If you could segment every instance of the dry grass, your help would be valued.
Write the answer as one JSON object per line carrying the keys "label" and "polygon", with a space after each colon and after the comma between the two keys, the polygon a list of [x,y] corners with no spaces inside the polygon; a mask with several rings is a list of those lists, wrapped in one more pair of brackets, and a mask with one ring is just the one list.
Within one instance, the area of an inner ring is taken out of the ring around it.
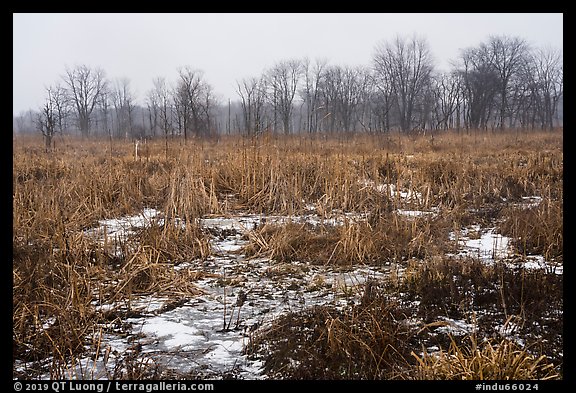
{"label": "dry grass", "polygon": [[394,302],[389,302],[374,282],[368,281],[363,290],[363,296],[360,304],[341,310],[331,306],[316,306],[299,313],[291,313],[277,319],[272,326],[253,339],[247,350],[248,354],[264,353],[265,373],[272,378],[287,379],[389,379],[393,378],[408,365],[409,351],[407,345],[409,330],[397,321],[403,318],[402,310]]}
{"label": "dry grass", "polygon": [[546,261],[563,262],[563,199],[553,199],[547,196],[537,207],[523,208],[511,208],[512,211],[502,215],[506,218],[500,225],[501,233],[514,239],[513,243],[518,253],[524,256],[529,255],[543,255]]}
{"label": "dry grass", "polygon": [[422,316],[426,318],[426,311],[433,315],[439,310],[451,317],[460,318],[467,312],[480,309],[495,310],[503,313],[529,315],[534,319],[543,316],[546,310],[552,305],[552,309],[562,309],[563,276],[548,273],[542,270],[514,269],[501,263],[491,266],[474,259],[434,258],[410,263],[397,290],[405,293],[407,297],[420,300]]}
{"label": "dry grass", "polygon": [[[554,372],[562,372],[563,319],[562,315],[563,305],[563,280],[562,276],[540,270],[514,269],[503,264],[487,265],[477,260],[467,260],[437,257],[431,260],[411,263],[400,280],[388,285],[392,293],[400,293],[403,301],[409,305],[416,301],[418,305],[410,312],[414,316],[418,316],[426,323],[434,324],[444,318],[459,320],[470,320],[477,328],[482,337],[494,337],[502,334],[503,325],[510,326],[509,333],[522,338],[528,346],[538,353],[545,356],[558,367]],[[515,325],[509,325],[512,319]],[[441,339],[439,344],[444,344]]]}
{"label": "dry grass", "polygon": [[431,354],[426,351],[420,356],[412,353],[419,363],[411,378],[422,380],[540,380],[557,379],[559,375],[555,371],[553,364],[549,363],[544,355],[538,357],[531,354],[525,349],[506,339],[496,343],[488,341],[479,344],[474,337],[470,336],[470,345],[458,345],[453,339],[448,350],[441,350],[437,353]]}
{"label": "dry grass", "polygon": [[[390,134],[379,136],[357,135],[246,138],[232,137],[213,140],[170,141],[167,151],[162,140],[140,144],[138,158],[131,142],[58,138],[54,153],[45,153],[41,139],[16,137],[13,141],[13,361],[51,361],[47,367],[55,378],[66,376],[66,364],[98,346],[89,340],[111,320],[128,316],[133,295],[157,293],[176,299],[199,293],[193,282],[203,272],[173,269],[176,264],[210,256],[209,235],[198,226],[198,219],[209,214],[224,215],[245,212],[290,215],[306,215],[311,207],[325,221],[348,212],[367,219],[346,219],[342,225],[267,224],[252,231],[247,252],[252,255],[266,255],[277,261],[343,265],[401,263],[408,269],[405,281],[397,281],[386,296],[398,295],[402,290],[422,305],[416,312],[432,321],[441,309],[454,316],[491,304],[506,315],[520,315],[529,322],[562,307],[558,294],[562,287],[562,276],[481,267],[475,262],[449,262],[443,255],[451,250],[447,232],[475,223],[497,225],[502,234],[512,237],[520,261],[528,254],[542,254],[547,261],[563,262],[563,132],[490,134],[478,133],[439,133],[431,140]],[[322,375],[330,377],[392,378],[400,366],[389,363],[395,349],[407,360],[405,331],[381,318],[395,314],[397,309],[385,303],[341,312],[322,308],[291,316],[303,324],[320,323],[324,325],[300,333],[280,322],[276,329],[322,344],[322,356],[312,363],[319,371],[329,360],[340,366]],[[139,213],[145,207],[158,209],[162,219],[118,242],[102,244],[84,233],[100,220]],[[139,369],[146,363],[140,357],[125,357],[134,373],[118,372],[117,377],[159,375],[157,371]],[[418,209],[435,213],[418,217],[397,215],[397,209]],[[339,346],[363,361],[356,366],[332,349]],[[525,209],[522,197],[540,196],[540,205]],[[118,307],[104,314],[97,306],[106,302]],[[501,345],[494,344],[493,353],[483,346],[480,350],[484,357],[496,353]],[[308,378],[303,369],[293,370],[295,377]],[[501,348],[509,357],[517,353],[510,347]],[[534,360],[523,360],[519,364],[533,367]],[[537,366],[538,375],[549,375]],[[372,346],[381,339],[382,348]]]}
{"label": "dry grass", "polygon": [[314,264],[329,265],[385,264],[405,261],[411,258],[423,258],[441,253],[447,249],[446,242],[436,240],[448,237],[448,231],[452,228],[442,220],[410,219],[387,212],[370,221],[345,220],[341,225],[312,225],[308,223],[266,224],[249,234],[251,243],[243,249],[248,256],[264,255],[278,262],[302,261]]}

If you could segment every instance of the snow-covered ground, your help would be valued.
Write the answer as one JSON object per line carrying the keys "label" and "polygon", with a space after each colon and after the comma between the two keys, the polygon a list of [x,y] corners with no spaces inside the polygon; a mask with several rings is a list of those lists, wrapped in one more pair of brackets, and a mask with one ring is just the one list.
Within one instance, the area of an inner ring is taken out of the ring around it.
{"label": "snow-covered ground", "polygon": [[482,228],[478,225],[474,225],[460,230],[458,234],[452,232],[449,237],[451,241],[456,241],[458,245],[458,251],[455,255],[461,257],[472,257],[480,260],[487,264],[492,264],[498,261],[506,263],[509,267],[518,267],[518,265],[525,269],[541,269],[558,274],[563,274],[563,265],[559,265],[546,262],[543,256],[539,255],[528,255],[522,258],[522,262],[518,263],[512,261],[515,254],[510,238],[497,233],[495,228]]}
{"label": "snow-covered ground", "polygon": [[423,198],[422,194],[418,192],[411,189],[397,189],[397,185],[393,184],[384,183],[378,184],[371,180],[367,179],[362,179],[357,182],[364,188],[361,189],[368,188],[373,189],[382,194],[388,195],[390,197],[394,199],[397,198],[404,200],[406,202],[414,202],[419,203],[423,202]]}
{"label": "snow-covered ground", "polygon": [[450,240],[458,242],[459,250],[457,256],[471,256],[479,259],[485,262],[490,263],[503,259],[512,255],[512,250],[510,246],[510,238],[501,235],[497,233],[495,228],[482,229],[479,225],[475,225],[463,229],[457,234],[453,232],[450,235]]}

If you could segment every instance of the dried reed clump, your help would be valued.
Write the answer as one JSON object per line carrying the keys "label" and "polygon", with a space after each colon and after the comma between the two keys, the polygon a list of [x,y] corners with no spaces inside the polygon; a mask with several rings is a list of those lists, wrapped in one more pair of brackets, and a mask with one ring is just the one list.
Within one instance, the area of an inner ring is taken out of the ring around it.
{"label": "dried reed clump", "polygon": [[358,181],[364,168],[359,168],[354,156],[348,157],[307,155],[288,150],[284,156],[277,151],[261,151],[259,147],[252,147],[247,151],[229,158],[225,163],[220,162],[212,168],[216,192],[221,195],[229,193],[236,194],[244,208],[257,212],[294,215],[304,212],[308,205],[316,205],[320,214],[330,214],[333,210],[350,211],[367,210],[373,206],[369,190],[364,189]]}
{"label": "dried reed clump", "polygon": [[331,264],[336,265],[379,264],[391,262],[402,262],[412,258],[422,258],[440,252],[441,247],[447,247],[445,240],[449,229],[442,220],[414,219],[404,218],[392,213],[386,213],[368,222],[362,221],[345,220],[339,225],[312,225],[308,223],[266,224],[249,233],[250,243],[243,249],[248,256],[265,255],[274,260],[283,262],[300,261],[326,265]]}
{"label": "dried reed clump", "polygon": [[487,265],[478,260],[435,257],[421,262],[411,262],[404,274],[398,290],[406,294],[407,298],[419,301],[419,313],[428,321],[441,314],[453,318],[464,318],[468,313],[483,310],[489,310],[503,316],[505,320],[508,315],[521,315],[526,319],[525,328],[530,329],[542,323],[542,317],[554,317],[552,310],[563,309],[563,280],[561,276],[540,270],[514,269],[501,264]]}
{"label": "dried reed clump", "polygon": [[184,226],[177,226],[172,223],[163,226],[153,222],[149,227],[140,229],[132,236],[122,244],[121,257],[116,260],[117,266],[107,266],[106,277],[117,284],[101,288],[99,301],[107,303],[121,301],[126,298],[143,294],[155,293],[165,296],[192,296],[202,292],[194,284],[194,279],[200,276],[191,270],[175,271],[174,266],[180,263],[204,258],[210,254],[210,247],[207,236],[201,233],[200,229],[192,225]]}
{"label": "dried reed clump", "polygon": [[[387,287],[373,280],[367,280],[361,302],[343,309],[327,305],[314,307],[282,316],[275,320],[270,327],[261,331],[252,338],[246,350],[251,357],[264,359],[264,372],[269,378],[290,379],[477,379],[492,380],[559,379],[562,373],[562,357],[546,348],[541,341],[554,342],[557,334],[562,335],[561,326],[544,326],[551,315],[545,313],[531,314],[534,310],[527,306],[524,311],[512,305],[508,312],[517,314],[508,318],[522,325],[515,326],[516,334],[527,342],[522,347],[506,338],[496,343],[491,339],[477,346],[475,336],[469,336],[472,345],[467,345],[464,339],[457,341],[450,334],[448,350],[430,353],[423,347],[423,354],[419,356],[413,351],[421,344],[424,337],[405,322],[412,310],[393,298]],[[480,265],[462,267],[471,276],[481,273],[487,280],[494,279],[486,272],[479,272]],[[547,336],[541,331],[534,335],[531,327],[540,325],[545,329],[555,328],[555,332]],[[434,276],[450,280],[454,277],[439,267]],[[487,329],[492,323],[484,318],[483,329]],[[532,294],[525,298],[527,305],[533,302]],[[513,303],[514,296],[507,296],[505,302]],[[498,336],[497,332],[486,332],[487,336]],[[414,281],[407,275],[399,280]],[[533,284],[526,281],[521,286],[529,287]],[[432,340],[439,343],[440,336]],[[436,316],[445,314],[443,309]],[[452,299],[441,298],[449,303]],[[543,296],[541,292],[533,295]],[[514,289],[509,292],[519,293]]]}
{"label": "dried reed clump", "polygon": [[452,339],[448,349],[431,354],[425,350],[422,356],[411,353],[419,362],[409,379],[428,380],[543,380],[558,379],[561,377],[556,370],[554,364],[550,363],[544,355],[538,356],[533,355],[527,350],[506,339],[502,340],[498,343],[488,341],[478,344],[474,336],[470,336],[470,345],[459,345]]}
{"label": "dried reed clump", "polygon": [[508,267],[504,264],[488,265],[476,259],[456,259],[436,257],[422,262],[412,262],[405,271],[401,279],[392,289],[398,293],[402,293],[402,299],[412,305],[415,300],[418,307],[413,307],[412,315],[419,316],[426,322],[436,321],[440,318],[468,319],[470,315],[478,316],[478,326],[483,335],[489,337],[501,335],[501,323],[513,317],[518,319],[513,333],[520,337],[537,352],[558,364],[562,364],[562,354],[557,351],[563,340],[563,309],[563,276],[543,271]]}
{"label": "dried reed clump", "polygon": [[[117,255],[80,233],[60,235],[48,241],[36,241],[34,247],[15,240],[13,247],[13,332],[14,358],[23,361],[39,361],[52,357],[52,373],[62,374],[68,363],[86,352],[90,345],[90,337],[101,328],[101,324],[131,312],[131,298],[141,294],[157,293],[162,296],[177,297],[191,297],[201,292],[193,283],[197,277],[188,270],[176,271],[173,265],[186,260],[190,260],[210,253],[207,238],[199,234],[199,230],[188,230],[171,225],[163,228],[157,224],[141,230],[120,245],[121,252]],[[105,311],[98,309],[99,304],[113,305]]]}
{"label": "dried reed clump", "polygon": [[68,358],[84,352],[84,337],[91,332],[96,322],[96,316],[91,304],[93,284],[90,279],[97,269],[91,265],[89,254],[83,251],[87,245],[81,236],[68,236],[48,242],[37,242],[32,246],[27,246],[19,242],[14,243],[13,272],[13,358],[23,360],[39,360],[52,357],[54,363],[63,363]]}
{"label": "dried reed clump", "polygon": [[247,349],[250,356],[264,358],[264,372],[269,378],[290,379],[391,379],[408,365],[409,349],[406,344],[409,332],[404,325],[397,321],[402,318],[402,310],[394,303],[388,301],[381,294],[381,289],[375,287],[368,289],[368,283],[362,303],[344,310],[340,310],[333,306],[316,306],[297,313],[291,313],[280,317],[273,322],[272,326],[255,337]]}
{"label": "dried reed clump", "polygon": [[524,255],[543,255],[546,261],[553,261],[562,263],[563,259],[563,200],[558,201],[552,200],[546,197],[542,199],[538,206],[526,208],[509,208],[504,220],[499,226],[503,235],[513,238],[513,244],[519,254]]}
{"label": "dried reed clump", "polygon": [[[210,254],[207,237],[191,224],[184,228],[178,227],[169,219],[165,227],[153,226],[140,232],[136,237],[120,242],[120,253],[101,245],[84,235],[84,230],[96,226],[99,219],[116,217],[126,214],[133,214],[145,205],[162,206],[167,200],[173,163],[149,156],[146,161],[136,161],[128,155],[107,153],[102,142],[89,142],[87,147],[77,144],[52,155],[41,154],[25,147],[15,150],[13,165],[13,332],[14,361],[33,361],[52,360],[51,372],[56,376],[89,347],[89,338],[98,329],[104,315],[95,306],[108,302],[122,307],[134,294],[155,292],[178,296],[189,296],[198,293],[189,274],[178,273],[172,268],[176,263]],[[193,223],[199,209],[189,203],[175,204],[177,215],[186,210],[186,217]],[[203,184],[193,184],[186,191],[194,194]]]}
{"label": "dried reed clump", "polygon": [[203,259],[211,254],[211,250],[208,235],[202,232],[201,228],[195,223],[186,223],[183,225],[177,225],[171,222],[164,224],[154,223],[144,228],[138,230],[131,240],[142,249],[149,249],[152,256],[152,259],[160,263],[169,263],[176,264],[197,259]]}
{"label": "dried reed clump", "polygon": [[314,261],[317,263],[323,263],[320,261],[328,261],[335,245],[338,241],[338,234],[336,229],[332,226],[316,229],[313,225],[309,224],[288,223],[286,224],[266,224],[253,231],[248,234],[250,242],[243,250],[248,257],[262,255],[266,255],[275,261],[286,262],[301,261],[305,262]]}
{"label": "dried reed clump", "polygon": [[522,197],[537,195],[551,194],[556,200],[561,196],[563,167],[561,150],[550,151],[544,155],[537,150],[520,154],[516,151],[493,151],[485,148],[462,155],[458,155],[453,152],[441,155],[435,152],[423,152],[412,160],[411,182],[419,185],[419,190],[425,190],[433,205],[454,206],[463,205],[474,208],[484,207],[488,204],[497,204],[521,201]]}

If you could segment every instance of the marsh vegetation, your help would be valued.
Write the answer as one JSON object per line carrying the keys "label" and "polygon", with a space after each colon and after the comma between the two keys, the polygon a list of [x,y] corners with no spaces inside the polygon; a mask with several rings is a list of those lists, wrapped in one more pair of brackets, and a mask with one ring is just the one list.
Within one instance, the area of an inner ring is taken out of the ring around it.
{"label": "marsh vegetation", "polygon": [[13,378],[80,378],[411,379],[563,379],[563,131],[539,132],[515,130],[494,132],[438,132],[434,138],[401,134],[230,137],[140,142],[137,153],[133,142],[60,137],[49,154],[39,137],[14,137],[13,144]]}

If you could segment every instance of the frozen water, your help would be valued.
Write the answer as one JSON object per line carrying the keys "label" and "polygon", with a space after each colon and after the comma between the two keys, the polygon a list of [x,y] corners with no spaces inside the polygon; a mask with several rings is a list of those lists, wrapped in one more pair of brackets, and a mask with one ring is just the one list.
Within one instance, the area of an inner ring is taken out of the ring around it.
{"label": "frozen water", "polygon": [[477,326],[475,324],[469,323],[463,320],[457,320],[446,317],[443,317],[442,320],[446,322],[446,326],[441,326],[435,330],[438,332],[459,336],[462,335],[466,335],[474,332],[477,330]]}

